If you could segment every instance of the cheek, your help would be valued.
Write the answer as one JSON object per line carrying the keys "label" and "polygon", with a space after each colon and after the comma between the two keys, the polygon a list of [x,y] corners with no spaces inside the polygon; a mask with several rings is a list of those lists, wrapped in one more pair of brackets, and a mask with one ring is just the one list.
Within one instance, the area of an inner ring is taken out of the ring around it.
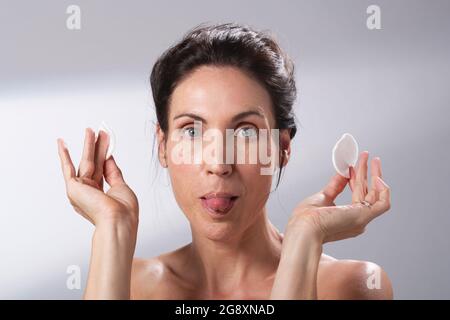
{"label": "cheek", "polygon": [[261,165],[238,165],[237,169],[241,178],[242,183],[246,190],[246,197],[249,200],[245,202],[252,205],[252,201],[255,201],[259,199],[266,199],[270,192],[272,180],[272,175],[265,175],[261,174]]}
{"label": "cheek", "polygon": [[197,180],[199,176],[198,167],[191,165],[187,165],[180,164],[176,165],[171,165],[169,171],[170,178],[173,191],[174,191],[174,195],[180,207],[183,208],[190,207],[192,202],[196,200],[196,195],[192,193],[199,188],[195,185],[199,182]]}

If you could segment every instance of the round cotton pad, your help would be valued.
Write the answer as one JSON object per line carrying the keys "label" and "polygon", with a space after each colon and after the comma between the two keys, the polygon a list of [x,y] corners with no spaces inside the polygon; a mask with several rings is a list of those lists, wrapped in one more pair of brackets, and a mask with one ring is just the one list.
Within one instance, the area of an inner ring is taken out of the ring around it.
{"label": "round cotton pad", "polygon": [[358,159],[358,155],[359,153],[358,149],[358,145],[356,141],[352,135],[346,132],[337,142],[333,148],[332,155],[332,160],[335,170],[341,175],[349,179],[349,166],[355,166]]}
{"label": "round cotton pad", "polygon": [[108,134],[109,136],[109,143],[105,160],[109,159],[109,157],[113,154],[115,147],[116,141],[114,133],[106,124],[103,120],[102,122],[98,130],[98,131],[102,130]]}

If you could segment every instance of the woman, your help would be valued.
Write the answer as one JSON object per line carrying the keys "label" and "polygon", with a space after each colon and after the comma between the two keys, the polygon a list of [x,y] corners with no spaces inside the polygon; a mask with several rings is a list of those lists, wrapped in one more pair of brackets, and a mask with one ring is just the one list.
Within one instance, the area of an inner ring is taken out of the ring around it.
{"label": "woman", "polygon": [[[170,48],[158,59],[151,73],[151,84],[158,122],[156,129],[159,162],[169,173],[175,198],[191,226],[192,242],[174,251],[149,259],[133,259],[137,234],[139,206],[136,196],[126,183],[113,157],[105,159],[109,136],[101,130],[97,138],[91,129],[86,129],[83,154],[77,173],[62,139],[58,139],[58,146],[68,197],[75,210],[95,225],[89,274],[84,297],[88,299],[369,299],[392,299],[392,287],[386,273],[375,263],[350,260],[338,260],[321,252],[324,243],[357,236],[362,233],[368,222],[390,209],[390,189],[381,177],[380,158],[371,159],[371,181],[368,187],[368,151],[360,153],[357,167],[350,169],[350,179],[336,174],[322,190],[299,203],[292,213],[283,236],[269,220],[265,205],[271,190],[272,174],[261,174],[264,165],[260,161],[256,163],[219,161],[220,147],[215,149],[212,161],[177,161],[180,152],[191,160],[199,153],[194,144],[204,140],[203,129],[212,130],[219,134],[233,128],[233,141],[248,147],[265,139],[258,134],[263,130],[279,133],[266,149],[278,168],[278,183],[283,167],[287,165],[291,152],[290,142],[297,132],[292,107],[296,97],[293,63],[270,35],[236,24],[209,25],[201,25],[187,33],[181,42]],[[348,183],[352,191],[352,204],[336,207],[334,201]],[[107,192],[103,192],[103,178],[111,186]],[[244,157],[248,156],[250,148],[240,151],[233,146]],[[204,154],[207,146],[201,145],[200,154]]]}

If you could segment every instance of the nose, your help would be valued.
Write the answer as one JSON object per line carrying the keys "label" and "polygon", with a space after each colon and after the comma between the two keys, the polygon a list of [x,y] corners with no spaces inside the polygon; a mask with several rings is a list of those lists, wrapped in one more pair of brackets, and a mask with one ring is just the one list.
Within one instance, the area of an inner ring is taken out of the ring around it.
{"label": "nose", "polygon": [[208,131],[208,137],[212,135],[213,140],[209,139],[210,143],[204,146],[202,156],[202,162],[207,175],[216,175],[221,177],[225,177],[229,176],[232,172],[232,168],[233,164],[227,163],[226,159],[227,149],[229,147],[224,140],[222,131],[216,130],[217,131],[210,130],[212,131]]}
{"label": "nose", "polygon": [[208,176],[209,175],[216,175],[221,177],[225,177],[229,176],[232,172],[232,166],[231,164],[221,163],[213,163],[211,164],[206,164],[206,168]]}

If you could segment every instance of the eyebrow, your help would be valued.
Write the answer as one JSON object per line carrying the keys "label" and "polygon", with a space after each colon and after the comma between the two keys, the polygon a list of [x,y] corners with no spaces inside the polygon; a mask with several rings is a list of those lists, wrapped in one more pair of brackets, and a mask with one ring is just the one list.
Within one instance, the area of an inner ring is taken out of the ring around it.
{"label": "eyebrow", "polygon": [[[253,115],[255,115],[263,119],[265,118],[263,114],[260,111],[256,110],[249,110],[240,113],[232,117],[232,121],[233,123],[238,121],[246,117]],[[207,122],[205,119],[198,115],[193,113],[181,113],[173,118],[173,120],[175,120],[182,117],[189,117],[194,119],[195,120],[201,121],[205,124],[207,124]]]}

